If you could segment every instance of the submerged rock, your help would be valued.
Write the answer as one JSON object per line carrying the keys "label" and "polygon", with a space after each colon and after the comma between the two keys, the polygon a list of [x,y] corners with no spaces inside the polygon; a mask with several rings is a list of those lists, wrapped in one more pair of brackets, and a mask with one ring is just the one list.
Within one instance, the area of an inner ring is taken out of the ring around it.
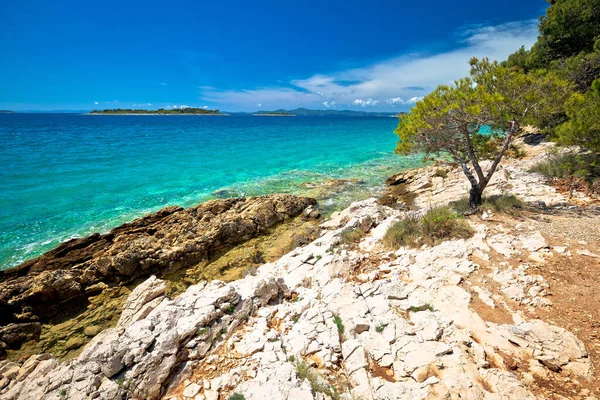
{"label": "submerged rock", "polygon": [[[0,271],[0,325],[8,325],[3,331],[11,327],[11,332],[29,332],[29,324],[47,320],[64,312],[72,306],[84,304],[89,296],[101,293],[111,286],[127,284],[139,278],[153,274],[162,275],[194,266],[216,254],[265,232],[274,225],[299,215],[309,206],[317,203],[314,199],[289,195],[272,195],[246,199],[242,198],[210,201],[188,209],[177,207],[167,207],[155,213],[116,228],[106,234],[95,234],[85,238],[71,240],[43,255],[6,271]],[[10,347],[17,347],[22,342],[36,337],[29,334],[1,335],[12,338]]]}

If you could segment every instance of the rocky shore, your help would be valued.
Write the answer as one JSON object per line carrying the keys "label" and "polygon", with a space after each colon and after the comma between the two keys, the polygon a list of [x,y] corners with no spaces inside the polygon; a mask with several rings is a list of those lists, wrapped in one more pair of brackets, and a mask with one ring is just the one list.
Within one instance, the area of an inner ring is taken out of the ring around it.
{"label": "rocky shore", "polygon": [[[202,281],[176,293],[169,292],[168,270],[186,268],[225,248],[251,239],[271,226],[301,214],[310,219],[318,216],[310,199],[282,196],[209,202],[189,210],[167,209],[121,228],[118,232],[74,242],[1,276],[3,325],[23,327],[59,312],[62,305],[84,298],[90,287],[124,281],[144,280],[130,291],[114,326],[96,334],[77,357],[64,361],[50,354],[37,354],[25,359],[0,362],[0,398],[5,399],[164,399],[224,400],[238,393],[238,399],[504,399],[567,398],[592,400],[599,397],[600,319],[594,285],[600,277],[599,237],[593,236],[600,225],[600,215],[594,207],[581,207],[587,200],[585,195],[564,194],[547,185],[542,176],[528,172],[529,166],[546,156],[550,145],[527,147],[527,159],[507,161],[496,174],[487,194],[515,194],[528,206],[517,214],[504,214],[488,210],[467,219],[475,233],[472,238],[448,241],[435,246],[387,248],[382,242],[388,228],[411,212],[421,212],[464,196],[467,183],[453,165],[435,166],[396,175],[388,180],[389,190],[385,198],[360,201],[320,223],[320,237],[250,271],[242,279]],[[363,234],[348,241],[349,231]]]}
{"label": "rocky shore", "polygon": [[[89,307],[89,299],[93,296],[104,302],[110,302],[116,297],[122,300],[130,291],[123,288],[151,275],[164,276],[188,269],[213,258],[230,248],[267,232],[269,228],[300,215],[307,207],[315,204],[314,199],[283,195],[273,195],[246,199],[242,198],[210,201],[188,209],[177,207],[167,207],[155,213],[116,228],[104,235],[96,234],[85,238],[70,240],[54,250],[14,268],[0,272],[0,351],[6,349],[18,349],[24,341],[39,341],[43,323],[57,317]],[[117,301],[114,307],[104,311],[117,311],[122,302]],[[80,341],[72,342],[66,347],[79,347]],[[88,328],[88,333],[97,333],[97,329]],[[106,318],[110,320],[115,317],[110,315]]]}

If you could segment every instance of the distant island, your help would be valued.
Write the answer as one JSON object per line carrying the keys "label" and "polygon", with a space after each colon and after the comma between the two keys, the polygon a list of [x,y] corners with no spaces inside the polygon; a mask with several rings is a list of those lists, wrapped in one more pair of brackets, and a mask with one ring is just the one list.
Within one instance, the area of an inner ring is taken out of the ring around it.
{"label": "distant island", "polygon": [[295,114],[285,111],[267,111],[263,112],[257,112],[251,115],[258,116],[284,116],[288,117],[291,116],[295,116]]}
{"label": "distant island", "polygon": [[279,116],[283,117],[300,116],[329,116],[352,117],[397,117],[405,112],[374,112],[354,110],[336,110],[326,109],[328,110],[299,108],[291,110],[280,109],[271,111],[243,112],[222,112],[219,110],[214,110],[190,107],[190,108],[165,109],[161,108],[156,110],[140,109],[114,109],[94,110],[86,114],[89,115],[217,115],[224,116],[228,115],[239,116]]}
{"label": "distant island", "polygon": [[261,111],[253,113],[235,112],[229,113],[232,115],[243,115],[266,116],[332,116],[355,117],[396,117],[401,114],[406,114],[403,112],[373,112],[353,110],[335,110],[329,109],[325,110],[321,109],[316,109],[296,108],[298,109],[289,110],[281,109],[270,111]]}
{"label": "distant island", "polygon": [[15,113],[14,111],[6,110],[0,110],[0,114],[2,114]]}
{"label": "distant island", "polygon": [[212,110],[201,108],[194,108],[191,107],[187,108],[168,109],[160,108],[156,110],[138,109],[116,109],[94,110],[88,113],[94,115],[227,115],[222,113],[218,110]]}

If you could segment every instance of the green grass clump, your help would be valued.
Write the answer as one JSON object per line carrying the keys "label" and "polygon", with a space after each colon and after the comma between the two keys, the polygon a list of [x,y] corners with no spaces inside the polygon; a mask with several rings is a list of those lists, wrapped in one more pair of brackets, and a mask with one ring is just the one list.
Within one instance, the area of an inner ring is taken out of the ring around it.
{"label": "green grass clump", "polygon": [[200,327],[202,328],[198,328],[197,332],[197,336],[202,336],[206,335],[209,331],[209,328],[207,327]]}
{"label": "green grass clump", "polygon": [[386,329],[384,328],[388,325],[382,324],[378,325],[377,325],[375,329],[377,333],[381,333]]}
{"label": "green grass clump", "polygon": [[340,242],[347,245],[359,242],[366,234],[367,232],[364,228],[360,227],[357,228],[348,230],[347,230],[342,233]]}
{"label": "green grass clump", "polygon": [[230,400],[245,400],[245,396],[239,393],[234,393],[227,399]]}
{"label": "green grass clump", "polygon": [[384,245],[390,249],[396,249],[401,246],[419,247],[424,244],[431,245],[436,245],[446,240],[464,238],[468,238],[472,236],[474,232],[462,215],[450,207],[445,207],[433,208],[424,215],[420,217],[415,214],[409,214],[402,220],[396,223],[390,227],[383,240]]}
{"label": "green grass clump", "polygon": [[445,169],[439,168],[434,172],[433,176],[436,177],[440,177],[446,180],[448,173]]}
{"label": "green grass clump", "polygon": [[575,180],[582,181],[588,189],[594,189],[600,186],[600,154],[589,153],[581,154],[565,153],[567,154],[555,154],[550,156],[546,160],[535,165],[529,171],[540,173],[550,178],[557,179],[561,179],[571,181]]}
{"label": "green grass clump", "polygon": [[337,315],[334,315],[334,322],[336,325],[340,334],[343,334],[345,329],[342,319]]}
{"label": "green grass clump", "polygon": [[[495,195],[483,198],[482,204],[480,207],[481,210],[491,210],[495,212],[504,212],[502,213],[510,212],[523,207],[523,202],[521,201],[513,195]],[[470,213],[472,211],[470,207],[468,198],[462,198],[462,199],[452,202],[449,205],[454,211],[462,215]]]}
{"label": "green grass clump", "polygon": [[233,314],[235,310],[235,306],[234,304],[230,304],[228,308],[225,311],[226,314],[231,315]]}
{"label": "green grass clump", "polygon": [[296,364],[297,374],[300,380],[307,380],[311,386],[313,393],[321,393],[329,397],[334,400],[340,400],[340,395],[336,388],[326,382],[318,373],[315,369],[311,367],[307,364],[300,360]]}
{"label": "green grass clump", "polygon": [[407,310],[410,312],[419,312],[427,310],[432,312],[436,310],[429,304],[428,303],[421,306],[412,306]]}

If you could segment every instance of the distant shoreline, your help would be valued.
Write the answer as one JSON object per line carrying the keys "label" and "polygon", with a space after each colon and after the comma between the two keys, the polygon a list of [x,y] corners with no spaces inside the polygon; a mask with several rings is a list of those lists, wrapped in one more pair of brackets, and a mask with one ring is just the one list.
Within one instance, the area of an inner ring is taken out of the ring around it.
{"label": "distant shoreline", "polygon": [[285,114],[269,113],[266,113],[262,114],[252,114],[252,116],[258,116],[279,117],[294,117],[297,115],[291,114]]}
{"label": "distant shoreline", "polygon": [[115,109],[93,110],[88,113],[90,115],[225,115],[218,110],[213,110],[205,108],[189,107],[185,107],[181,108],[176,108],[170,109],[160,108],[156,110],[142,109],[120,108]]}
{"label": "distant shoreline", "polygon": [[92,112],[88,113],[79,114],[81,115],[107,116],[229,116],[232,114],[220,113],[216,114],[212,113],[204,113],[206,114],[198,113],[179,113],[175,114],[161,113],[95,113]]}

